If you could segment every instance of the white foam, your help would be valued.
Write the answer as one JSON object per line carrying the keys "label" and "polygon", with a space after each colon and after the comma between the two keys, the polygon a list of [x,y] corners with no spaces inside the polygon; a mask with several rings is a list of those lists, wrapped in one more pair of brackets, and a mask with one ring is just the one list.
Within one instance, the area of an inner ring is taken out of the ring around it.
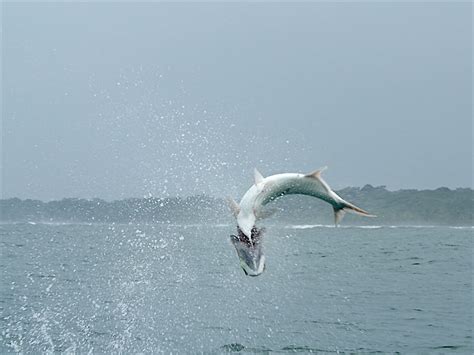
{"label": "white foam", "polygon": [[292,229],[304,229],[323,228],[334,228],[334,225],[329,225],[316,224],[312,225],[288,225],[283,228]]}
{"label": "white foam", "polygon": [[[341,225],[337,227],[340,228],[371,229],[377,229],[388,228],[392,229],[401,228],[416,228],[423,229],[444,228],[448,228],[453,229],[464,230],[473,229],[474,226],[446,226],[424,225],[390,225],[386,226],[382,225]],[[283,227],[286,229],[301,229],[328,228],[334,228],[334,225],[316,224],[307,224],[305,225],[287,225]]]}
{"label": "white foam", "polygon": [[[288,225],[283,228],[290,229],[304,229],[323,228],[335,228],[335,226],[334,225],[316,224],[311,225],[307,224],[309,225]],[[336,228],[350,228],[371,229],[377,229],[384,228],[384,226],[378,225],[371,225],[359,226],[349,225],[345,225],[343,226],[339,226]]]}

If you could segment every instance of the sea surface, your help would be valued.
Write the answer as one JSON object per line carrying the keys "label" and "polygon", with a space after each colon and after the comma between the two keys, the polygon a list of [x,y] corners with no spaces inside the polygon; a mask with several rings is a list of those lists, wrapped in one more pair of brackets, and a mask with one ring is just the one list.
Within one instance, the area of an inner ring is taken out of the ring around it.
{"label": "sea surface", "polygon": [[0,322],[0,353],[198,353],[246,352],[251,353],[373,353],[472,353],[473,299],[472,283],[473,229],[446,227],[357,227],[331,228],[327,226],[268,226],[264,239],[267,263],[266,271],[260,277],[245,277],[228,236],[235,230],[232,225],[54,224],[0,224],[1,259]]}

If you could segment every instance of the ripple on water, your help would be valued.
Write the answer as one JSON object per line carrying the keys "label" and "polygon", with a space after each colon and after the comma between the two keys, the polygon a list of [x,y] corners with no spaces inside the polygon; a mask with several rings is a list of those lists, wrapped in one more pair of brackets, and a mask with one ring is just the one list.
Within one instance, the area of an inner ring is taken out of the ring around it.
{"label": "ripple on water", "polygon": [[281,351],[292,353],[297,353],[301,352],[306,353],[336,353],[339,351],[335,350],[323,349],[310,347],[310,346],[301,345],[301,346],[294,345],[290,345],[282,348]]}
{"label": "ripple on water", "polygon": [[230,343],[232,344],[227,344],[222,346],[221,348],[223,351],[230,352],[239,352],[245,349],[245,346],[241,344],[237,343]]}
{"label": "ripple on water", "polygon": [[264,354],[268,354],[272,352],[272,350],[268,348],[262,347],[247,347],[239,343],[232,343],[230,344],[226,344],[219,348],[218,352],[240,352],[251,353]]}
{"label": "ripple on water", "polygon": [[[4,286],[0,292],[0,353],[34,353],[59,351],[67,353],[212,353],[347,353],[472,353],[472,316],[467,310],[472,308],[472,231],[451,231],[446,228],[431,229],[425,233],[417,229],[335,229],[291,231],[299,236],[286,241],[287,229],[274,227],[275,237],[267,240],[268,270],[262,278],[248,279],[239,271],[234,251],[220,230],[210,235],[213,241],[211,254],[207,244],[202,243],[202,230],[176,227],[176,233],[167,227],[153,226],[129,226],[94,226],[86,229],[81,226],[26,226],[11,228],[0,244],[4,255],[0,267]],[[14,255],[15,259],[7,259],[8,254]],[[53,233],[56,243],[50,243]]]}
{"label": "ripple on water", "polygon": [[430,349],[437,350],[444,350],[442,349],[449,350],[454,350],[464,348],[464,346],[460,345],[443,345],[441,346],[433,347]]}

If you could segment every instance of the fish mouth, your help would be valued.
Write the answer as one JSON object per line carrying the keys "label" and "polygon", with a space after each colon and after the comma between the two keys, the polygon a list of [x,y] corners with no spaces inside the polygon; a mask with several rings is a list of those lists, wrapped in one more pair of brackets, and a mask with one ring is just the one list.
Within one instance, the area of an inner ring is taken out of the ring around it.
{"label": "fish mouth", "polygon": [[260,275],[265,269],[265,257],[263,251],[262,244],[261,246],[263,229],[252,228],[252,232],[250,238],[243,233],[239,227],[237,227],[238,235],[231,235],[231,241],[235,248],[240,261],[240,265],[246,276],[254,277]]}
{"label": "fish mouth", "polygon": [[262,260],[261,266],[254,268],[250,268],[249,265],[245,264],[245,266],[243,266],[241,261],[241,267],[243,271],[246,276],[254,277],[258,276],[262,274],[266,267],[264,261]]}

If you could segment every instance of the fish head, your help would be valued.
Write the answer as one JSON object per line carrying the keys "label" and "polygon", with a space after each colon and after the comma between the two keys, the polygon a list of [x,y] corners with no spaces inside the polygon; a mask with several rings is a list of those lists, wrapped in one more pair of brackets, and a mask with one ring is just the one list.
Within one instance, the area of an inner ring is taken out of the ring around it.
{"label": "fish head", "polygon": [[252,235],[252,233],[256,233],[257,229],[255,226],[256,222],[256,217],[254,213],[246,213],[242,210],[237,217],[237,230],[239,238],[240,238],[241,234],[243,234],[251,239]]}
{"label": "fish head", "polygon": [[240,261],[240,265],[246,275],[251,276],[258,276],[265,270],[265,257],[263,251],[262,243],[264,228],[259,229],[254,226],[251,230],[250,236],[247,235],[237,226],[237,235],[231,235],[231,241],[235,248]]}

